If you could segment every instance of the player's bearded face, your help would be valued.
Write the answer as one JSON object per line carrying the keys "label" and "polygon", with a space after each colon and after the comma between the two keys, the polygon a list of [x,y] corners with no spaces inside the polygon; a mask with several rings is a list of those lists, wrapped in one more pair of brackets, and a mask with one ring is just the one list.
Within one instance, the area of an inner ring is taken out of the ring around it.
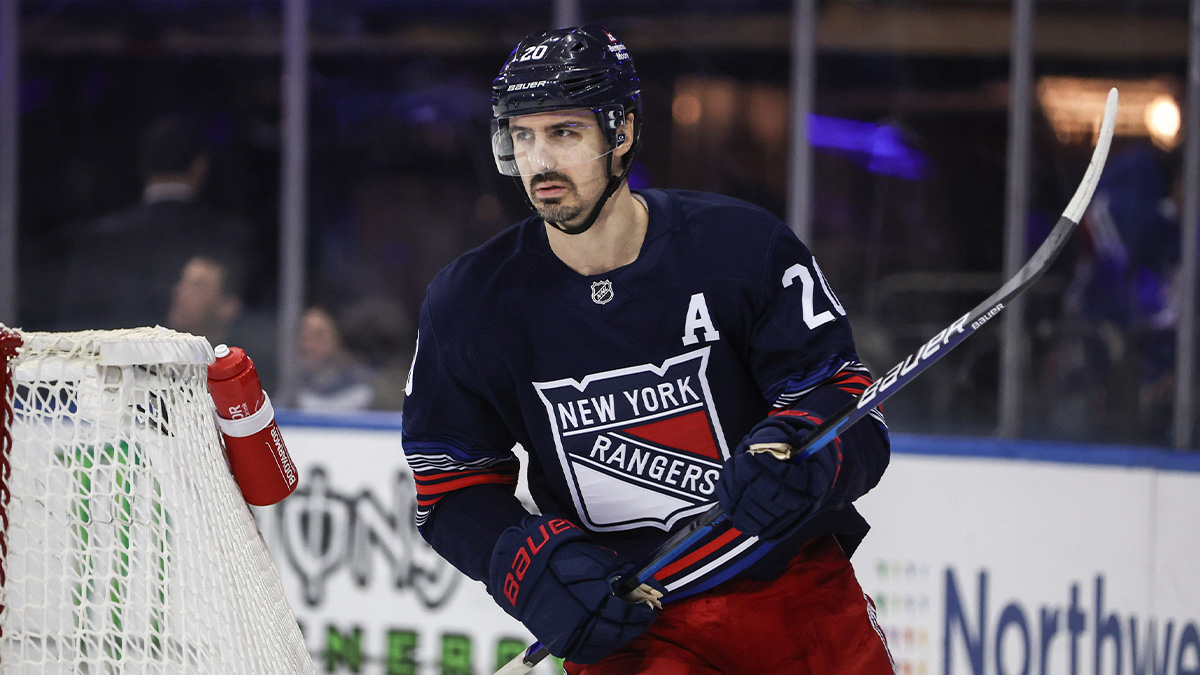
{"label": "player's bearded face", "polygon": [[568,228],[586,218],[603,193],[606,185],[605,167],[611,150],[591,110],[581,110],[545,113],[515,118],[508,128],[512,154],[530,200],[537,212],[546,220]]}
{"label": "player's bearded face", "polygon": [[527,188],[530,199],[538,213],[544,220],[569,226],[589,212],[603,190],[603,182],[602,171],[595,171],[595,176],[589,175],[584,182],[584,187],[582,191],[573,178],[565,172],[550,170],[530,177]]}

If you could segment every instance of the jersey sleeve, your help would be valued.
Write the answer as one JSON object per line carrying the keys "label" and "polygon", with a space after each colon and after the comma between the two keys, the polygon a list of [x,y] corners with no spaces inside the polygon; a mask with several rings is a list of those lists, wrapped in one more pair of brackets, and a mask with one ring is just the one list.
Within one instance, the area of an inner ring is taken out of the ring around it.
{"label": "jersey sleeve", "polygon": [[[769,249],[765,266],[767,276],[750,340],[750,358],[763,395],[772,406],[772,415],[794,410],[819,423],[837,414],[872,383],[872,377],[857,355],[846,312],[808,249],[784,227]],[[875,407],[863,421],[842,432],[843,463],[835,489],[827,503],[827,508],[840,508],[864,494],[878,482],[890,459],[890,443],[881,409]]]}
{"label": "jersey sleeve", "polygon": [[403,450],[415,480],[417,496],[416,522],[419,532],[443,556],[462,571],[476,579],[486,578],[487,562],[499,533],[528,514],[514,495],[520,464],[513,451],[515,441],[490,402],[471,388],[451,348],[439,342],[428,301],[421,311],[417,347],[406,388],[402,436]]}

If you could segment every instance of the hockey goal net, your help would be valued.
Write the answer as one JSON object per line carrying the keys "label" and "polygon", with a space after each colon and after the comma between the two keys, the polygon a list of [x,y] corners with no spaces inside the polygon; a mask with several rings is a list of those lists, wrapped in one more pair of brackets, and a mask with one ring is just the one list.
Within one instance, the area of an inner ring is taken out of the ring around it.
{"label": "hockey goal net", "polygon": [[160,328],[69,333],[20,332],[0,326],[0,423],[0,670],[4,673],[311,673],[314,669],[277,574],[250,512],[229,473],[207,390],[206,365],[215,358],[206,340]]}

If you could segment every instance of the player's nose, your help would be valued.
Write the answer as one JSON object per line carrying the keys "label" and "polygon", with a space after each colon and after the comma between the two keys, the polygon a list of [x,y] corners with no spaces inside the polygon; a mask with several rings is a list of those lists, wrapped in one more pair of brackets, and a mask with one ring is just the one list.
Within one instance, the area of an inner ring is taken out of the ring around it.
{"label": "player's nose", "polygon": [[557,164],[554,157],[554,153],[550,151],[545,142],[540,140],[533,145],[529,155],[530,163],[535,173],[542,173],[556,168]]}
{"label": "player's nose", "polygon": [[556,165],[551,156],[544,153],[533,154],[530,159],[531,167],[536,174],[545,173],[554,169]]}

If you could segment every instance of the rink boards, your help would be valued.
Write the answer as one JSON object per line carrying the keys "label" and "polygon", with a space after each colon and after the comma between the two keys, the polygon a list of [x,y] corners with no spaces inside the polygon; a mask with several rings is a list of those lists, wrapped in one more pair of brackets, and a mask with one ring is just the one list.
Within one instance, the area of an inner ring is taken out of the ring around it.
{"label": "rink boards", "polygon": [[1200,457],[1147,449],[905,436],[895,438],[896,454],[880,486],[858,503],[874,528],[853,560],[865,590],[875,599],[900,673],[958,674],[1043,673],[1200,673]]}
{"label": "rink boards", "polygon": [[[1161,450],[897,435],[891,465],[881,484],[858,504],[874,528],[853,559],[862,586],[874,599],[900,673],[933,675],[1034,673],[1200,673],[1200,457]],[[495,606],[481,584],[456,573],[423,543],[413,527],[414,489],[400,446],[398,417],[387,414],[335,418],[280,414],[287,444],[301,473],[301,489],[281,505],[257,513],[320,672],[436,673],[447,667],[487,674],[531,639],[524,629]],[[535,672],[557,672],[550,663]]]}

